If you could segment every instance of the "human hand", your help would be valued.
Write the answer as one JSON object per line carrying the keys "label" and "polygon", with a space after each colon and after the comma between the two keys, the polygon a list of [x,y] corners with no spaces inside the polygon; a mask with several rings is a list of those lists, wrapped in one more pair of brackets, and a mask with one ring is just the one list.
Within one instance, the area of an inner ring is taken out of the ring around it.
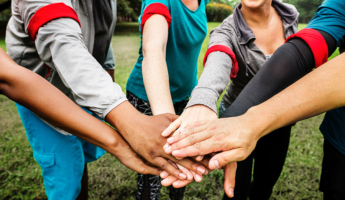
{"label": "human hand", "polygon": [[116,112],[111,111],[107,116],[107,121],[118,129],[121,134],[133,149],[137,153],[152,165],[156,166],[179,179],[188,179],[187,174],[174,167],[168,160],[172,161],[200,175],[207,173],[207,168],[200,164],[189,159],[178,160],[171,155],[165,153],[162,147],[166,142],[166,138],[162,137],[161,133],[165,128],[169,126],[171,122],[175,120],[178,116],[170,114],[165,114],[154,116],[147,116],[140,113],[128,102],[124,102],[113,110]]}
{"label": "human hand", "polygon": [[159,175],[163,171],[162,170],[156,167],[149,166],[146,161],[145,161],[136,153],[133,150],[125,140],[114,130],[115,134],[117,135],[116,139],[116,143],[111,145],[106,145],[105,148],[107,152],[114,156],[123,164],[127,167],[139,173],[144,174],[148,174]]}
{"label": "human hand", "polygon": [[[223,167],[224,173],[224,189],[228,197],[232,198],[234,195],[235,180],[236,174],[237,164],[238,163],[234,162],[228,164]],[[163,171],[161,174],[161,178],[163,179],[161,183],[164,186],[168,186],[173,185],[174,188],[179,188],[184,187],[190,183],[193,182],[193,178],[192,180],[178,180],[174,177],[169,175],[167,172]],[[184,170],[182,166],[176,165],[182,170]],[[198,182],[202,181],[200,180],[194,179]],[[195,174],[194,172],[191,173]],[[214,155],[209,155],[212,156]]]}
{"label": "human hand", "polygon": [[[184,187],[195,180],[197,182],[201,182],[202,180],[202,176],[181,166],[179,164],[175,164],[176,169],[177,167],[186,173],[188,177],[187,180],[181,180],[177,179],[173,176],[168,173],[169,172],[163,171],[160,175],[160,176],[163,180],[162,179],[161,184],[164,186],[168,186],[172,185],[175,188],[179,188]],[[200,161],[204,166],[208,166],[210,155],[208,155]],[[207,170],[205,174],[206,175],[211,171],[209,171]],[[194,180],[193,178],[194,176]]]}
{"label": "human hand", "polygon": [[220,152],[211,158],[209,165],[209,169],[213,170],[215,169],[219,169],[228,163],[241,161],[248,157],[254,149],[259,138],[259,133],[263,132],[257,127],[259,127],[250,116],[243,115],[238,117],[232,118],[220,119],[204,122],[196,122],[189,128],[176,135],[173,137],[169,138],[168,142],[171,147],[172,155],[176,157],[186,157],[202,155],[206,155],[213,152]]}
{"label": "human hand", "polygon": [[[202,105],[195,105],[190,107],[185,110],[184,111],[180,117],[173,122],[163,131],[162,136],[166,137],[170,135],[174,132],[175,133],[171,136],[173,137],[177,134],[181,133],[181,131],[185,130],[186,127],[198,121],[202,121],[218,119],[217,113],[216,113],[212,110],[206,106]],[[164,146],[165,151],[167,154],[171,154],[171,149],[169,145],[165,145],[167,146]],[[200,161],[204,158],[201,156],[197,156],[195,160]]]}
{"label": "human hand", "polygon": [[237,162],[233,162],[228,164],[223,167],[224,173],[224,190],[227,196],[231,198],[235,197],[234,196],[235,178],[236,176]]}

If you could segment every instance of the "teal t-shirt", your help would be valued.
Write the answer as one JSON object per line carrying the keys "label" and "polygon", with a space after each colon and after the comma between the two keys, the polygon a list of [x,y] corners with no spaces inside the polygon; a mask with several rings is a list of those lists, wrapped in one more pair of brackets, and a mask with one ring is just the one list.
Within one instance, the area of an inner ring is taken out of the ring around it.
{"label": "teal t-shirt", "polygon": [[[340,48],[345,50],[345,0],[326,0],[318,9],[314,17],[308,25],[307,28],[317,29],[328,33],[334,38]],[[327,112],[323,121],[320,127],[320,129],[326,140],[332,144],[339,152],[345,154],[345,107],[341,107]]]}
{"label": "teal t-shirt", "polygon": [[[192,12],[181,0],[143,0],[142,5],[141,15],[139,18],[139,25],[147,18],[147,12],[154,14],[160,14],[166,10],[171,17],[171,21],[168,32],[168,38],[166,50],[166,60],[169,76],[169,80],[170,90],[173,102],[174,103],[182,101],[189,97],[193,89],[197,84],[197,78],[198,58],[203,41],[207,33],[207,21],[205,7],[209,0],[201,0],[198,9]],[[148,100],[143,80],[142,69],[143,54],[142,53],[142,40],[139,52],[139,57],[128,79],[126,89],[147,102]]]}

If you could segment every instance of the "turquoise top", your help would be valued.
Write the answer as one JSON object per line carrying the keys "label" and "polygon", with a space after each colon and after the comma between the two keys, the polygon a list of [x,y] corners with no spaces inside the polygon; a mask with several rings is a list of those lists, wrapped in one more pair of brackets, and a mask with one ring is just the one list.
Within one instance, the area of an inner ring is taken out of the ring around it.
{"label": "turquoise top", "polygon": [[[308,25],[307,28],[317,29],[325,32],[329,34],[334,38],[338,45],[341,49],[345,49],[345,5],[344,0],[326,0],[318,9],[314,17]],[[327,112],[321,125],[320,129],[326,140],[332,144],[338,151],[345,155],[345,107],[341,107]]]}
{"label": "turquoise top", "polygon": [[[207,33],[207,21],[205,7],[209,0],[202,0],[197,10],[192,11],[180,0],[143,0],[142,5],[141,15],[139,18],[139,23],[141,25],[147,15],[145,12],[156,13],[162,14],[162,6],[167,8],[168,15],[170,14],[171,18],[171,22],[168,33],[168,38],[166,50],[166,60],[169,76],[169,80],[170,90],[173,102],[174,103],[184,100],[190,96],[193,89],[197,84],[197,78],[198,58],[203,41]],[[142,62],[143,58],[142,49],[142,40],[139,52],[139,57],[128,79],[126,89],[147,102],[148,100],[143,80],[142,69]],[[156,7],[157,12],[154,12]],[[146,11],[145,9],[149,7]]]}

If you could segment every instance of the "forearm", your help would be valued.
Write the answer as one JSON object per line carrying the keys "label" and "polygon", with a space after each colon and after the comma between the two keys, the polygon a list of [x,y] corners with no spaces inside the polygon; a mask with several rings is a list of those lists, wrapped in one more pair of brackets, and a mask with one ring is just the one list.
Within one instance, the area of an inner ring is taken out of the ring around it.
{"label": "forearm", "polygon": [[230,81],[230,75],[232,68],[232,61],[229,55],[225,54],[227,53],[216,51],[218,52],[213,52],[207,56],[207,60],[205,64],[205,68],[199,79],[198,84],[194,89],[192,93],[190,101],[188,103],[187,108],[191,106],[198,105],[202,105],[206,106],[210,109],[217,113],[217,101],[219,97],[222,93]]}
{"label": "forearm", "polygon": [[95,118],[84,111],[55,87],[38,75],[24,68],[19,66],[8,57],[5,52],[1,50],[0,54],[1,60],[0,88],[4,95],[33,111],[39,116],[55,126],[56,126],[77,136],[110,152],[114,152],[119,139],[122,139],[113,129]]}
{"label": "forearm", "polygon": [[[257,119],[262,119],[261,126],[266,128],[262,132],[262,136],[274,130],[297,121],[305,119],[339,107],[345,106],[345,84],[344,80],[345,76],[345,70],[344,66],[345,60],[345,54],[342,54],[307,75],[280,93],[258,106],[254,107],[248,111],[248,115],[256,118]],[[265,119],[271,119],[269,120],[263,120]]]}
{"label": "forearm", "polygon": [[152,109],[153,115],[157,115],[167,113],[175,114],[172,100],[170,92],[169,81],[169,77],[168,70],[165,58],[166,49],[168,34],[168,26],[164,17],[160,15],[154,15],[146,21],[144,30],[143,31],[143,59],[142,66],[143,78],[146,92]]}
{"label": "forearm", "polygon": [[143,77],[145,88],[151,107],[153,115],[157,115],[167,113],[175,114],[172,100],[170,92],[169,81],[169,77],[166,63],[165,59],[165,55],[161,52],[154,53],[146,53],[142,64],[143,64],[142,71],[143,69]]}
{"label": "forearm", "polygon": [[[114,127],[118,130],[125,139],[127,141],[129,140],[131,136],[135,136],[136,133],[131,130],[136,130],[136,127],[139,123],[137,122],[142,122],[146,116],[142,114],[138,111],[127,101],[125,101],[115,108],[108,113],[110,114],[107,115],[105,120]],[[139,129],[143,128],[141,127],[137,127]]]}
{"label": "forearm", "polygon": [[[300,39],[293,39],[285,44],[276,51],[270,60],[269,59],[252,80],[247,85],[235,101],[221,117],[233,117],[241,115],[247,112],[247,110],[254,106],[261,104],[291,85],[306,75],[315,67],[316,63],[312,50],[307,43]],[[253,122],[253,126],[256,124],[259,126],[252,129],[258,128],[254,133],[267,134],[271,129],[268,124],[276,120],[273,116],[280,117],[278,109],[281,107],[294,103],[296,98],[302,97],[301,95],[293,94],[287,98],[290,102],[283,103],[278,107],[274,107],[266,108],[277,110],[272,112],[272,115],[262,111],[261,117],[255,121],[263,121],[258,123]],[[329,35],[323,32],[323,36],[330,51],[325,53],[330,55],[334,51],[335,45],[335,40]],[[309,92],[303,95],[309,95]]]}

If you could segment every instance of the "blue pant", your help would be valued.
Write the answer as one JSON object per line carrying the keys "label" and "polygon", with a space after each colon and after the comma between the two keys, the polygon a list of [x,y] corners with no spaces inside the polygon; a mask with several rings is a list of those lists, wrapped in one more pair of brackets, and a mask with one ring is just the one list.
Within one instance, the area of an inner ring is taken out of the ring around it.
{"label": "blue pant", "polygon": [[45,123],[32,112],[26,108],[16,103],[17,109],[24,125],[29,142],[33,150],[33,156],[42,169],[42,173],[45,189],[48,199],[53,200],[57,199],[72,200],[77,198],[81,189],[81,181],[83,174],[85,164],[96,160],[104,155],[105,151],[73,135],[65,135],[57,131]]}

